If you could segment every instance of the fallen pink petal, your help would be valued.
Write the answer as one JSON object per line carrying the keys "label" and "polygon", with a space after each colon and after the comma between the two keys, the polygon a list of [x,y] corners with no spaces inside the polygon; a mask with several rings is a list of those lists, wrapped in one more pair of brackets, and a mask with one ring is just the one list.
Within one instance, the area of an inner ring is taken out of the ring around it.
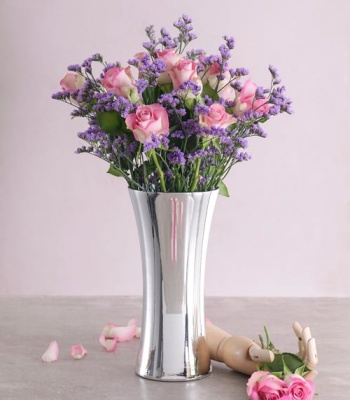
{"label": "fallen pink petal", "polygon": [[74,359],[78,360],[83,358],[87,353],[87,350],[80,344],[76,344],[78,345],[72,345],[71,348],[71,355]]}
{"label": "fallen pink petal", "polygon": [[115,327],[111,329],[112,336],[117,338],[117,341],[122,342],[128,341],[132,339],[134,336],[137,328],[135,324],[131,326]]}
{"label": "fallen pink petal", "polygon": [[56,341],[51,341],[48,348],[47,349],[42,356],[42,361],[47,362],[52,362],[57,360],[58,358],[59,351],[58,349],[58,345]]}
{"label": "fallen pink petal", "polygon": [[99,340],[100,344],[105,348],[107,352],[113,352],[116,350],[117,344],[117,339],[116,337],[112,337],[101,334]]}
{"label": "fallen pink petal", "polygon": [[137,329],[136,329],[134,337],[138,339],[141,337],[141,327],[137,327]]}

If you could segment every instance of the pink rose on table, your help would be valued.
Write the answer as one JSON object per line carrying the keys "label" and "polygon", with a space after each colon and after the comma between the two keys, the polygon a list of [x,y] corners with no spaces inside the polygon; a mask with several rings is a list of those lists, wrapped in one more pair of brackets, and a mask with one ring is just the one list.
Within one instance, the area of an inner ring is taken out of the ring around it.
{"label": "pink rose on table", "polygon": [[[202,87],[202,83],[197,73],[197,66],[195,62],[191,60],[185,59],[181,59],[175,64],[173,68],[169,70],[169,74],[171,78],[175,91],[184,83],[188,81],[191,81]],[[192,93],[186,93],[188,98],[195,97]]]}
{"label": "pink rose on table", "polygon": [[64,78],[60,81],[60,83],[62,90],[67,90],[71,93],[81,88],[85,82],[85,78],[82,76],[76,73],[67,73]]}
{"label": "pink rose on table", "polygon": [[267,371],[259,371],[254,373],[248,381],[247,386],[247,394],[251,400],[279,400],[287,396],[287,384],[282,380],[272,375]]}
{"label": "pink rose on table", "polygon": [[166,49],[162,51],[159,51],[156,53],[158,58],[164,61],[166,65],[166,71],[160,74],[158,78],[158,82],[161,84],[165,84],[173,82],[172,81],[171,76],[170,78],[169,72],[181,58],[181,54],[177,53],[174,49]]}
{"label": "pink rose on table", "polygon": [[199,117],[199,121],[201,126],[212,127],[225,128],[237,121],[237,119],[230,114],[225,111],[225,107],[221,104],[215,103],[210,106],[210,110],[209,114],[201,114]]}
{"label": "pink rose on table", "polygon": [[267,99],[255,99],[256,91],[258,87],[255,83],[250,80],[246,80],[244,84],[240,93],[237,93],[236,100],[235,113],[239,115],[249,110],[258,111],[265,114],[269,109],[269,104],[267,103]]}
{"label": "pink rose on table", "polygon": [[125,120],[127,128],[133,131],[134,136],[136,140],[142,143],[151,141],[153,135],[160,136],[168,134],[169,130],[169,122],[168,115],[164,107],[159,104],[153,104],[149,105],[141,105],[137,107],[136,113],[128,114]]}
{"label": "pink rose on table", "polygon": [[102,84],[104,88],[115,93],[116,96],[120,96],[129,98],[132,101],[136,102],[139,98],[134,78],[132,75],[130,66],[124,68],[115,67],[109,68],[106,72],[102,81]]}
{"label": "pink rose on table", "polygon": [[292,374],[285,377],[285,381],[288,386],[288,392],[291,400],[312,400],[314,393],[314,383],[310,380],[306,380],[299,375]]}

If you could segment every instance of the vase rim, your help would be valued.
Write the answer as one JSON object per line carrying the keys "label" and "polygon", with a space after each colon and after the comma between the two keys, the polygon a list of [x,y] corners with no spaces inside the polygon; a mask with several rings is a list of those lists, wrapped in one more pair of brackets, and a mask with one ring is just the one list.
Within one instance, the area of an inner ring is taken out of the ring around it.
{"label": "vase rim", "polygon": [[140,192],[150,194],[159,194],[157,195],[163,194],[161,195],[168,194],[193,194],[212,193],[220,191],[218,190],[220,189],[215,189],[206,191],[202,191],[186,192],[162,192],[148,191],[136,189],[131,189],[133,188],[128,187],[128,190],[134,192]]}

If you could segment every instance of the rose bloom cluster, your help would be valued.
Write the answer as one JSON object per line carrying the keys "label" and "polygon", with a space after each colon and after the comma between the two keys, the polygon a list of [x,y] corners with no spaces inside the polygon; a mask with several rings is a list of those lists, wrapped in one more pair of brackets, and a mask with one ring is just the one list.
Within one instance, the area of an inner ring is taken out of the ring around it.
{"label": "rose bloom cluster", "polygon": [[[173,38],[166,29],[162,28],[158,39],[152,26],[145,28],[149,40],[143,43],[144,51],[136,53],[124,67],[119,63],[107,63],[100,54],[95,54],[81,64],[70,65],[67,73],[60,82],[61,91],[51,96],[73,106],[72,117],[85,117],[88,121],[89,128],[77,135],[88,144],[77,149],[78,153],[90,153],[110,164],[109,173],[126,178],[129,188],[143,191],[182,192],[204,191],[220,189],[221,194],[228,194],[223,181],[233,165],[250,158],[246,150],[248,138],[254,136],[267,137],[261,125],[275,115],[286,112],[291,114],[291,101],[287,98],[276,69],[270,65],[271,84],[269,88],[260,87],[250,79],[244,78],[249,72],[244,68],[231,68],[229,61],[235,43],[232,37],[224,36],[224,42],[219,48],[218,55],[208,55],[201,49],[184,50],[195,38],[190,17],[184,15],[173,24],[179,35]],[[92,64],[100,69],[98,77],[93,71]]]}
{"label": "rose bloom cluster", "polygon": [[314,383],[310,380],[304,379],[301,375],[295,374],[290,374],[285,376],[284,381],[266,371],[258,371],[253,374],[248,381],[247,386],[247,394],[251,400],[312,400],[314,393]]}

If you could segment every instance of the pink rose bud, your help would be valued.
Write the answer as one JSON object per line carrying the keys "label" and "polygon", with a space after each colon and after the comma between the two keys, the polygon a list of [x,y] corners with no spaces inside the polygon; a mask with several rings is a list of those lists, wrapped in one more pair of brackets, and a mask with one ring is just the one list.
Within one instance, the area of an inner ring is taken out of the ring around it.
{"label": "pink rose bud", "polygon": [[263,113],[267,112],[269,109],[269,104],[267,103],[267,99],[255,99],[256,89],[259,87],[255,83],[248,79],[244,84],[240,93],[237,94],[236,101],[236,105],[234,110],[237,115],[240,115],[249,110],[257,111]]}
{"label": "pink rose bud", "polygon": [[159,104],[153,104],[149,105],[140,105],[137,109],[136,113],[128,114],[125,121],[128,129],[132,130],[133,133],[136,140],[142,143],[146,142],[150,142],[152,139],[152,135],[160,136],[168,134],[169,130],[169,121],[167,112],[164,107]]}
{"label": "pink rose bud", "polygon": [[60,83],[62,90],[67,90],[71,93],[79,89],[84,85],[85,79],[84,77],[76,73],[67,73],[64,78],[60,81]]}
{"label": "pink rose bud", "polygon": [[113,67],[108,69],[105,74],[103,78],[102,83],[103,87],[109,91],[113,91],[116,96],[120,96],[128,98],[132,101],[135,102],[139,100],[137,89],[134,78],[132,75],[130,66],[125,68]]}
{"label": "pink rose bud", "polygon": [[202,126],[212,127],[225,128],[231,125],[238,120],[230,114],[227,113],[224,106],[218,103],[215,103],[210,106],[210,110],[209,114],[205,115],[199,115],[199,121]]}
{"label": "pink rose bud", "polygon": [[[195,62],[191,60],[186,59],[182,59],[177,62],[173,68],[169,70],[169,74],[172,80],[173,85],[175,90],[179,88],[182,84],[188,81],[192,81],[193,82],[201,87],[203,86],[202,82],[197,73],[197,67]],[[190,93],[186,93],[186,98],[191,98],[196,97]]]}
{"label": "pink rose bud", "polygon": [[174,49],[164,49],[166,50],[156,52],[157,58],[162,60],[165,62],[166,66],[166,72],[160,73],[158,80],[159,84],[167,84],[172,82],[172,80],[169,74],[169,72],[181,58],[181,54],[177,53]]}

